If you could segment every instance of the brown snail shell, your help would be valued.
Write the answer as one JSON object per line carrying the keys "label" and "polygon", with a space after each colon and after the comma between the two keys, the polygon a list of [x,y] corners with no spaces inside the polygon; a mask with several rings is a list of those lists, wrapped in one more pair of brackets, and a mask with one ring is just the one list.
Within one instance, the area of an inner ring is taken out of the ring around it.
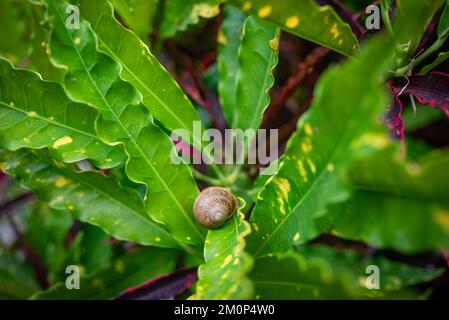
{"label": "brown snail shell", "polygon": [[233,216],[236,210],[237,205],[237,201],[231,192],[224,188],[218,187],[210,187],[203,190],[196,199],[194,205],[194,213],[197,220],[200,224],[208,228],[213,229],[217,228],[224,224],[227,220]]}

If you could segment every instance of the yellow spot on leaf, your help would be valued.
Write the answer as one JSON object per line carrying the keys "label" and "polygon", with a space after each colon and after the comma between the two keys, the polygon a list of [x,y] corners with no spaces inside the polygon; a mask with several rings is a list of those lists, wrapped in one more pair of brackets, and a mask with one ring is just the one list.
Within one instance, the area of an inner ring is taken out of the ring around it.
{"label": "yellow spot on leaf", "polygon": [[79,45],[81,41],[81,38],[80,37],[76,37],[74,40],[74,43],[77,45]]}
{"label": "yellow spot on leaf", "polygon": [[307,162],[309,166],[312,173],[315,174],[316,172],[316,167],[314,163],[309,159],[307,159]]}
{"label": "yellow spot on leaf", "polygon": [[329,172],[333,172],[335,168],[334,165],[335,164],[329,163],[326,167],[326,168]]}
{"label": "yellow spot on leaf", "polygon": [[259,17],[261,18],[265,18],[269,16],[271,14],[272,10],[272,6],[270,5],[266,5],[259,9],[258,14]]}
{"label": "yellow spot on leaf", "polygon": [[122,273],[125,269],[125,265],[124,265],[123,261],[120,260],[116,262],[114,266],[114,270],[118,273]]}
{"label": "yellow spot on leaf", "polygon": [[37,115],[38,114],[34,111],[30,111],[29,113],[28,111],[28,115],[32,117],[36,117]]}
{"label": "yellow spot on leaf", "polygon": [[331,33],[334,37],[335,39],[339,37],[340,35],[340,30],[339,32],[337,24],[333,24],[332,28],[331,29]]}
{"label": "yellow spot on leaf", "polygon": [[306,139],[302,141],[301,145],[301,149],[302,149],[304,153],[308,153],[312,151],[313,149],[312,145],[310,141],[311,140]]}
{"label": "yellow spot on leaf", "polygon": [[64,187],[65,186],[70,183],[70,180],[69,180],[62,176],[61,176],[57,178],[54,182],[55,187],[60,188]]}
{"label": "yellow spot on leaf", "polygon": [[293,241],[298,241],[300,238],[300,234],[298,231],[294,236]]}
{"label": "yellow spot on leaf", "polygon": [[272,49],[272,50],[277,51],[278,51],[279,47],[279,38],[275,38],[271,40],[270,39],[269,44]]}
{"label": "yellow spot on leaf", "polygon": [[73,140],[70,136],[66,136],[59,139],[54,142],[53,147],[56,149],[62,146],[69,144],[73,142]]}
{"label": "yellow spot on leaf", "polygon": [[161,240],[161,238],[160,237],[156,237],[155,240],[156,242],[160,242]]}
{"label": "yellow spot on leaf", "polygon": [[221,267],[223,268],[229,264],[232,260],[233,256],[232,258],[232,255],[228,255],[224,260],[224,261]]}
{"label": "yellow spot on leaf", "polygon": [[297,165],[300,175],[304,180],[306,182],[308,181],[307,172],[303,163],[300,159],[298,162],[297,160]]}
{"label": "yellow spot on leaf", "polygon": [[306,135],[311,136],[313,134],[313,130],[310,124],[309,123],[305,123],[304,126],[304,133],[305,131]]}
{"label": "yellow spot on leaf", "polygon": [[448,234],[449,234],[449,211],[441,209],[438,209],[434,211],[432,215],[434,219],[444,231]]}
{"label": "yellow spot on leaf", "polygon": [[299,17],[297,16],[292,16],[287,19],[285,24],[287,28],[293,29],[297,27],[299,25],[300,21]]}
{"label": "yellow spot on leaf", "polygon": [[199,16],[205,18],[211,18],[215,16],[219,13],[220,9],[219,10],[219,5],[209,5],[205,3],[201,3],[199,4],[195,4],[193,9],[192,12],[192,16]]}
{"label": "yellow spot on leaf", "polygon": [[243,4],[242,9],[243,11],[247,11],[251,9],[252,5],[252,3],[248,1],[247,1]]}
{"label": "yellow spot on leaf", "polygon": [[225,34],[220,30],[218,34],[218,38],[217,40],[219,44],[225,45],[227,42],[227,40]]}

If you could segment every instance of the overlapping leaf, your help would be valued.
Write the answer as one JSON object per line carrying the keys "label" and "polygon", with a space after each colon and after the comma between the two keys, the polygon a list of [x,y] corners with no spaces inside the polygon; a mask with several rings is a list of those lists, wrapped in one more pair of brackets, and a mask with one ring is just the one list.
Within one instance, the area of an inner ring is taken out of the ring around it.
{"label": "overlapping leaf", "polygon": [[58,283],[45,291],[35,294],[32,298],[38,300],[64,300],[85,299],[90,300],[103,299],[112,299],[125,289],[135,286],[156,277],[173,271],[176,265],[177,257],[177,252],[172,250],[152,248],[139,249],[125,256],[116,258],[111,264],[99,270],[93,274],[81,274],[80,283],[80,289],[76,290],[67,290],[66,283]]}
{"label": "overlapping leaf", "polygon": [[236,104],[236,89],[237,91],[236,81],[237,73],[239,68],[238,53],[241,43],[242,34],[245,17],[238,9],[230,6],[226,6],[223,15],[223,22],[222,22],[218,37],[218,56],[217,60],[219,77],[218,89],[222,110],[230,128],[232,126]]}
{"label": "overlapping leaf", "polygon": [[34,292],[38,290],[38,286],[33,277],[30,270],[8,253],[0,246],[0,299],[26,299]]}
{"label": "overlapping leaf", "polygon": [[260,193],[251,217],[254,232],[250,236],[248,243],[249,251],[258,256],[268,253],[288,250],[292,244],[309,240],[319,233],[314,222],[315,217],[324,215],[327,203],[340,201],[347,196],[347,192],[339,182],[338,176],[355,156],[373,149],[384,147],[388,138],[382,133],[376,133],[376,116],[386,106],[387,94],[381,80],[386,74],[392,59],[393,41],[383,38],[379,38],[366,47],[363,55],[339,68],[334,68],[322,77],[316,88],[313,105],[307,114],[300,119],[297,131],[289,142],[278,173],[270,179]]}
{"label": "overlapping leaf", "polygon": [[85,159],[91,159],[98,167],[109,168],[124,162],[125,154],[121,148],[108,146],[99,139],[94,129],[95,120],[98,115],[98,111],[86,105],[72,102],[66,95],[62,87],[58,84],[42,81],[39,75],[33,72],[16,69],[6,60],[0,58],[0,146],[13,150],[24,148],[40,149],[45,147],[49,148],[54,157],[65,162],[74,162]]}
{"label": "overlapping leaf", "polygon": [[226,0],[168,0],[165,5],[164,10],[164,18],[161,27],[161,36],[166,37],[172,37],[179,31],[185,31],[190,25],[198,23],[201,18],[212,18],[220,13],[219,4]]}
{"label": "overlapping leaf", "polygon": [[232,127],[244,130],[250,129],[257,130],[262,122],[262,116],[270,101],[269,92],[274,83],[273,71],[278,61],[278,55],[280,36],[280,30],[273,24],[250,16],[245,22],[243,31],[242,42],[239,51],[239,69],[237,75],[237,85],[235,109]]}
{"label": "overlapping leaf", "polygon": [[350,173],[350,179],[354,190],[351,199],[344,203],[333,206],[329,209],[331,214],[325,218],[328,230],[344,238],[364,241],[372,246],[380,248],[388,248],[407,253],[413,253],[444,248],[449,249],[449,192],[447,187],[449,183],[449,175],[446,170],[449,163],[449,152],[437,152],[427,156],[418,163],[405,163],[397,160],[397,152],[387,150],[355,164]]}
{"label": "overlapping leaf", "polygon": [[197,287],[197,292],[194,298],[203,299],[250,299],[253,294],[253,287],[246,275],[252,268],[253,259],[249,254],[245,252],[245,238],[250,232],[250,226],[244,219],[243,213],[239,212],[229,220],[224,226],[218,229],[209,231],[205,244],[205,264],[201,265],[198,270],[199,280]]}
{"label": "overlapping leaf", "polygon": [[[321,246],[304,248],[297,253],[291,252],[266,256],[257,260],[250,277],[255,286],[256,294],[256,299],[324,299],[379,298],[400,299],[413,297],[413,291],[405,293],[402,289],[420,282],[428,281],[440,275],[443,270],[433,269],[428,270],[410,266],[380,258],[373,258],[367,259],[353,252],[340,252]],[[380,276],[379,290],[369,290],[366,285],[367,278],[371,273],[366,274],[366,268],[371,265],[379,267]]]}
{"label": "overlapping leaf", "polygon": [[146,45],[135,35],[121,26],[113,17],[112,8],[108,2],[100,0],[80,0],[80,8],[83,17],[89,21],[97,36],[99,48],[115,60],[121,67],[120,74],[122,78],[132,84],[141,95],[143,104],[149,109],[153,117],[163,124],[166,128],[173,131],[179,129],[185,130],[187,134],[181,136],[199,149],[203,146],[201,140],[193,133],[193,122],[201,123],[192,104],[177,84],[154,56],[149,51]]}
{"label": "overlapping leaf", "polygon": [[23,150],[12,153],[6,152],[2,154],[3,170],[17,179],[25,186],[33,191],[43,200],[49,203],[52,208],[62,210],[67,210],[80,220],[100,227],[112,236],[120,240],[130,241],[142,244],[174,248],[178,246],[168,232],[160,225],[151,220],[145,212],[141,200],[135,192],[123,188],[112,179],[95,172],[76,172],[72,166],[63,164],[52,159],[43,151],[27,151]]}
{"label": "overlapping leaf", "polygon": [[[281,1],[269,0],[229,0],[230,3],[255,16],[271,21],[275,23],[284,30],[300,37],[316,43],[348,56],[352,56],[356,51],[358,47],[358,43],[356,38],[347,24],[343,22],[331,7],[327,6],[320,7],[315,1],[309,0],[285,0]],[[321,26],[318,29],[317,25]]]}
{"label": "overlapping leaf", "polygon": [[157,12],[158,7],[160,0],[111,0],[115,10],[119,13],[120,16],[129,27],[145,42],[153,28],[154,19]]}
{"label": "overlapping leaf", "polygon": [[[64,14],[67,3],[53,0],[46,0],[53,27],[53,32],[50,42],[52,57],[56,64],[63,66],[68,70],[65,80],[66,89],[73,98],[91,104],[100,110],[101,115],[96,124],[97,133],[104,140],[111,144],[122,143],[129,158],[127,164],[127,174],[133,181],[144,184],[147,188],[145,200],[146,210],[154,220],[164,224],[179,242],[201,247],[204,239],[203,230],[193,217],[192,206],[198,190],[189,168],[183,163],[175,164],[171,158],[174,147],[170,139],[153,121],[146,108],[140,104],[140,95],[132,85],[120,79],[120,65],[107,55],[97,51],[97,39],[87,21],[82,20],[79,30],[66,28]],[[156,75],[151,81],[158,80]]]}

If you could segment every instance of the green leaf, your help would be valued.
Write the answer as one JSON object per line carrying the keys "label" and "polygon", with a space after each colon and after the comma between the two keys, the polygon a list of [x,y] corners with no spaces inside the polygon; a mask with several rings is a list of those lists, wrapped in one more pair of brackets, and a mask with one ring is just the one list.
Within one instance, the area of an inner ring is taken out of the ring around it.
{"label": "green leaf", "polygon": [[42,81],[39,75],[33,72],[14,69],[10,62],[0,58],[0,146],[12,150],[23,148],[41,149],[45,147],[49,148],[53,156],[62,161],[71,163],[90,158],[96,166],[103,168],[109,168],[124,162],[125,156],[121,148],[108,146],[99,139],[94,129],[94,125],[98,112],[94,109],[86,105],[72,102],[66,95],[62,87],[58,84]]}
{"label": "green leaf", "polygon": [[205,258],[205,264],[201,265],[198,270],[199,280],[197,287],[197,292],[194,298],[211,300],[236,299],[250,299],[253,295],[253,285],[246,275],[251,270],[253,263],[253,259],[249,254],[245,252],[245,238],[251,231],[249,224],[245,221],[243,213],[239,210],[225,225],[218,229],[209,231],[206,239],[204,256]]}
{"label": "green leaf", "polygon": [[295,35],[331,49],[344,55],[351,56],[355,53],[358,47],[358,42],[350,27],[345,23],[341,19],[330,6],[319,6],[315,1],[309,0],[285,0],[281,1],[269,0],[230,0],[229,3],[239,7],[245,12],[276,23],[282,29]]}
{"label": "green leaf", "polygon": [[178,247],[176,243],[165,229],[151,220],[145,212],[141,200],[136,193],[128,189],[124,189],[113,180],[101,174],[94,172],[76,172],[74,167],[55,161],[43,151],[31,151],[22,150],[12,153],[3,153],[1,158],[3,162],[2,167],[4,171],[13,176],[22,184],[36,193],[40,199],[49,203],[50,207],[57,210],[66,210],[80,220],[100,227],[116,239],[135,242],[139,244],[173,248]]}
{"label": "green leaf", "polygon": [[199,118],[191,102],[177,84],[159,62],[150,52],[147,46],[134,34],[120,25],[113,17],[112,8],[108,2],[101,0],[80,0],[81,15],[90,22],[97,36],[99,48],[115,60],[121,66],[120,75],[124,80],[130,82],[142,96],[142,103],[150,110],[151,114],[169,130],[173,131],[179,129],[185,130],[188,134],[181,136],[187,141],[193,138],[193,145],[200,149],[203,143],[193,132],[193,122],[201,123]]}
{"label": "green leaf", "polygon": [[47,271],[49,282],[52,283],[60,274],[64,272],[67,265],[68,254],[67,245],[67,235],[73,223],[73,218],[66,212],[53,210],[45,203],[41,202],[37,202],[32,210],[25,213],[23,220],[26,227],[23,234],[26,241],[32,248],[33,253],[37,255]]}
{"label": "green leaf", "polygon": [[255,288],[255,299],[262,300],[270,299],[281,300],[314,299],[347,299],[356,297],[354,283],[348,274],[336,274],[329,263],[323,259],[312,259],[310,262],[300,255],[293,252],[287,253],[280,253],[263,257],[257,260],[251,273],[250,278],[254,284]]}
{"label": "green leaf", "polygon": [[245,17],[239,10],[229,6],[225,6],[223,16],[223,21],[221,25],[218,37],[218,58],[217,58],[219,78],[218,89],[221,106],[226,120],[229,126],[232,127],[234,114],[236,107],[236,94],[237,88],[236,81],[237,73],[239,68],[238,53],[241,43],[242,34]]}
{"label": "green leaf", "polygon": [[111,264],[99,270],[93,274],[86,275],[81,273],[80,284],[80,289],[76,290],[67,290],[65,283],[59,283],[44,291],[36,294],[31,298],[39,300],[79,300],[83,299],[90,300],[100,300],[111,299],[115,297],[127,288],[134,287],[154,278],[174,271],[176,264],[178,252],[173,250],[153,248],[141,248],[123,257],[116,258]]}
{"label": "green leaf", "polygon": [[0,248],[0,299],[27,299],[32,294],[38,290],[39,288],[32,276],[30,270],[28,270],[24,264],[16,260],[16,258],[7,253],[1,246]]}
{"label": "green leaf", "polygon": [[449,162],[449,152],[435,152],[425,156],[419,163],[409,163],[398,160],[397,152],[389,150],[376,154],[364,161],[356,162],[350,172],[349,177],[354,190],[351,198],[347,202],[330,207],[331,214],[324,218],[328,226],[328,230],[346,239],[361,240],[377,248],[388,248],[407,253],[414,253],[443,248],[449,249],[449,192],[447,187],[449,183],[449,176],[447,169]]}
{"label": "green leaf", "polygon": [[[367,257],[350,250],[341,251],[324,245],[307,245],[298,248],[298,253],[302,256],[309,260],[318,258],[326,260],[336,272],[345,273],[350,273],[354,279],[354,283],[357,287],[357,291],[366,296],[372,297],[389,296],[389,292],[401,290],[417,284],[427,282],[432,280],[444,273],[444,269],[440,268],[423,268],[417,267],[387,259],[381,256]],[[367,277],[373,272],[366,272],[368,266],[377,266],[379,269],[380,281],[378,290],[373,290],[367,289],[366,284]]]}
{"label": "green leaf", "polygon": [[115,10],[119,13],[120,16],[123,20],[129,27],[133,31],[144,41],[147,41],[149,34],[153,29],[153,20],[157,12],[159,0],[111,0]]}
{"label": "green leaf", "polygon": [[113,253],[113,249],[112,245],[107,243],[109,236],[101,229],[95,226],[91,225],[84,225],[82,230],[81,251],[80,262],[85,269],[90,272],[110,262]]}
{"label": "green leaf", "polygon": [[66,81],[66,90],[77,99],[91,104],[100,110],[101,115],[96,124],[97,133],[104,140],[111,144],[122,143],[128,156],[126,172],[132,181],[144,184],[148,188],[145,199],[146,211],[154,220],[165,225],[177,241],[197,247],[202,247],[205,231],[193,216],[193,203],[199,191],[188,167],[183,161],[176,165],[173,160],[174,148],[170,138],[154,123],[146,108],[140,104],[140,95],[130,84],[120,79],[120,65],[108,56],[98,51],[96,37],[86,20],[81,20],[80,30],[65,28],[64,14],[67,3],[53,0],[46,0],[49,8],[49,13],[53,18],[53,32],[50,44],[53,59],[59,65],[67,67]]}
{"label": "green leaf", "polygon": [[[406,291],[402,290],[418,283],[429,281],[442,274],[443,269],[424,269],[388,260],[381,257],[367,258],[350,251],[340,252],[326,246],[309,246],[301,248],[299,253],[289,252],[266,256],[256,260],[254,268],[250,275],[256,289],[256,299],[341,299],[368,298],[401,299],[415,295],[414,290]],[[376,290],[371,290],[366,287],[367,278],[372,272],[367,273],[367,266],[377,266],[379,270],[380,289]]]}
{"label": "green leaf", "polygon": [[404,62],[408,64],[408,60],[415,52],[419,44],[421,38],[435,13],[445,0],[431,0],[427,1],[415,0],[398,0],[396,16],[393,26],[394,33],[398,44],[397,53],[401,53],[398,57],[397,65],[401,65]]}
{"label": "green leaf", "polygon": [[164,16],[160,30],[161,37],[172,37],[179,31],[185,31],[190,25],[197,24],[200,20],[200,18],[212,18],[219,14],[220,10],[219,5],[226,0],[167,0],[164,9]]}
{"label": "green leaf", "polygon": [[275,81],[273,71],[278,61],[278,55],[280,36],[280,29],[271,23],[251,17],[245,21],[242,40],[239,52],[239,68],[237,76],[237,85],[236,100],[233,123],[232,127],[244,130],[250,129],[257,130],[261,124],[263,114],[270,102],[270,97],[268,93]]}
{"label": "green leaf", "polygon": [[27,53],[29,47],[28,46],[26,40],[26,25],[19,7],[20,4],[15,1],[9,0],[4,0],[0,2],[0,55],[10,60],[15,64],[20,63]]}
{"label": "green leaf", "polygon": [[448,34],[449,36],[449,1],[446,0],[446,2],[445,7],[441,16],[440,19],[437,30],[438,37],[441,38],[445,38]]}
{"label": "green leaf", "polygon": [[376,116],[387,106],[387,94],[382,79],[387,73],[392,59],[393,41],[381,36],[365,48],[361,56],[339,67],[334,68],[322,76],[316,88],[313,105],[307,113],[300,119],[297,131],[290,140],[281,161],[278,173],[269,179],[263,190],[259,193],[257,202],[251,217],[253,231],[248,240],[248,250],[257,257],[270,252],[286,251],[295,243],[308,241],[319,233],[314,222],[315,218],[325,214],[326,204],[341,201],[347,197],[347,192],[338,179],[340,173],[345,170],[353,158],[389,143],[385,132],[377,132]]}
{"label": "green leaf", "polygon": [[420,74],[427,74],[449,58],[449,51],[447,52],[443,52],[439,53],[436,59],[430,64],[426,66],[421,69]]}

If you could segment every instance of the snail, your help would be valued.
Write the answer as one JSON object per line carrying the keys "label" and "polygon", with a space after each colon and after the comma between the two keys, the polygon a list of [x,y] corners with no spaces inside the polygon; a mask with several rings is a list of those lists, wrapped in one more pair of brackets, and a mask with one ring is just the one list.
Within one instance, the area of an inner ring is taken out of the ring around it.
{"label": "snail", "polygon": [[227,220],[233,216],[236,210],[237,205],[237,201],[231,192],[224,188],[218,187],[209,187],[202,191],[195,200],[194,207],[194,213],[197,220],[200,224],[208,228],[213,229],[217,228],[224,224]]}

